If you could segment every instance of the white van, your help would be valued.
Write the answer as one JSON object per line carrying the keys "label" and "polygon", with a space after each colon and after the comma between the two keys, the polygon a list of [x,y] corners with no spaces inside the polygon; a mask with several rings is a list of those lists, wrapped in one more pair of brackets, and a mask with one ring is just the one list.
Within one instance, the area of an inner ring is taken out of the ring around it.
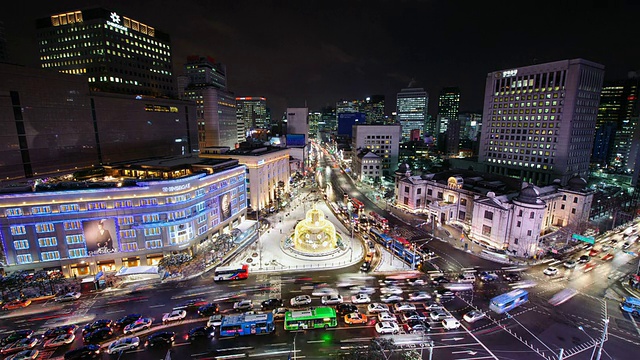
{"label": "white van", "polygon": [[637,235],[633,235],[631,236],[627,239],[627,242],[631,243],[629,244],[632,244],[638,240],[639,236]]}
{"label": "white van", "polygon": [[475,274],[473,273],[464,273],[460,275],[459,274],[458,281],[460,283],[474,283],[476,279]]}

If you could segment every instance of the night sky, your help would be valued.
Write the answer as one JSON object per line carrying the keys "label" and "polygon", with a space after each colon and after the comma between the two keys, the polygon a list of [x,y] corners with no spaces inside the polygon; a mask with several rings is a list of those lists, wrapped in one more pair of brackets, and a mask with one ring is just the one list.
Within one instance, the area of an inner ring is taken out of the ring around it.
{"label": "night sky", "polygon": [[35,33],[35,19],[61,12],[101,6],[137,20],[170,34],[173,48],[174,74],[182,74],[187,54],[208,55],[227,65],[228,88],[238,96],[265,96],[274,118],[279,120],[286,107],[302,107],[306,104],[313,111],[342,99],[361,99],[374,94],[385,94],[387,114],[395,110],[395,94],[414,80],[415,87],[424,87],[430,94],[429,114],[436,114],[438,93],[443,86],[461,87],[461,111],[481,111],[486,74],[491,71],[551,61],[580,57],[606,65],[606,79],[623,79],[629,70],[640,70],[640,50],[637,21],[639,6],[629,5],[592,7],[587,1],[355,1],[236,1],[177,0],[139,1],[23,1],[3,2],[0,20],[4,22],[11,60],[29,66],[39,66]]}

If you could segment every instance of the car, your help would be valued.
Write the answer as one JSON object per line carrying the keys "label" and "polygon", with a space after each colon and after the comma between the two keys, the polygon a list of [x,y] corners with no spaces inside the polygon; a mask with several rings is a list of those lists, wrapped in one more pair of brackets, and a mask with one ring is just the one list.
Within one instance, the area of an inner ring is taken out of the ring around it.
{"label": "car", "polygon": [[376,332],[379,334],[395,334],[399,333],[400,329],[399,325],[395,322],[377,322],[375,326]]}
{"label": "car", "polygon": [[83,336],[83,342],[87,344],[90,343],[98,343],[105,340],[109,338],[113,335],[113,330],[109,327],[104,327],[92,331],[92,332],[88,333]]}
{"label": "car", "polygon": [[441,304],[437,303],[428,303],[430,304],[425,304],[424,306],[426,310],[430,311],[443,309],[443,307]]}
{"label": "car", "polygon": [[401,296],[393,294],[388,294],[381,297],[381,301],[387,303],[399,302],[405,300]]}
{"label": "car", "polygon": [[240,312],[241,311],[247,311],[252,310],[254,306],[251,299],[244,299],[239,301],[238,301],[233,304],[233,309]]}
{"label": "car", "polygon": [[437,254],[430,249],[426,247],[423,247],[421,248],[423,253],[424,254],[429,257],[435,256]]}
{"label": "car", "polygon": [[406,322],[410,320],[418,320],[422,321],[427,320],[428,316],[423,314],[416,311],[407,311],[402,313],[402,320]]}
{"label": "car", "polygon": [[153,322],[153,318],[141,318],[132,323],[128,325],[123,329],[123,333],[126,335],[134,333],[140,331],[147,330],[151,328]]}
{"label": "car", "polygon": [[367,317],[366,315],[355,312],[345,315],[344,318],[346,324],[365,324],[367,321]]}
{"label": "car", "polygon": [[408,285],[415,286],[422,286],[426,285],[426,282],[422,279],[418,278],[416,279],[408,279],[406,280]]}
{"label": "car", "polygon": [[13,332],[6,336],[1,339],[0,340],[0,346],[5,346],[9,344],[13,343],[19,340],[27,338],[31,338],[34,332],[31,330],[25,329],[23,330],[18,330]]}
{"label": "car", "polygon": [[411,311],[415,311],[416,310],[416,306],[413,304],[406,302],[401,302],[403,303],[398,303],[394,305],[394,310],[397,312]]}
{"label": "car", "polygon": [[161,331],[151,334],[147,339],[145,345],[148,347],[154,347],[171,346],[175,340],[175,333],[171,331]]}
{"label": "car", "polygon": [[347,303],[342,303],[337,305],[336,306],[336,312],[340,315],[346,315],[350,313],[357,312],[359,312],[358,308],[356,305]]}
{"label": "car", "polygon": [[474,283],[476,279],[475,274],[468,272],[461,274],[458,277],[457,282],[460,283],[468,283],[472,284]]}
{"label": "car", "polygon": [[323,296],[321,299],[321,303],[324,305],[334,305],[338,304],[343,303],[343,297],[340,295],[332,295],[328,296]]}
{"label": "car", "polygon": [[558,269],[554,267],[547,267],[543,272],[544,274],[548,276],[552,276],[557,275],[558,271]]}
{"label": "car", "polygon": [[437,289],[433,292],[437,299],[438,298],[453,297],[455,296],[454,292],[448,289],[444,288],[440,289]]}
{"label": "car", "polygon": [[599,254],[600,252],[600,251],[594,248],[592,248],[589,252],[588,256],[593,257]]}
{"label": "car", "polygon": [[611,245],[604,244],[603,246],[602,244],[601,250],[604,252],[611,250],[612,246],[611,248]]}
{"label": "car", "polygon": [[484,282],[492,282],[498,279],[498,275],[493,272],[484,271],[479,274],[479,276],[480,280]]}
{"label": "car", "polygon": [[351,299],[352,303],[357,304],[364,304],[372,302],[369,296],[369,295],[362,293],[359,294],[351,296]]}
{"label": "car", "polygon": [[584,268],[584,272],[588,272],[594,269],[597,265],[597,264],[593,262],[588,262],[590,263],[585,264]]}
{"label": "car", "polygon": [[[220,326],[222,321],[223,315],[219,314],[215,314],[211,316],[210,316],[207,322],[207,326],[210,327],[218,327]],[[275,313],[274,314],[274,318],[276,318]]]}
{"label": "car", "polygon": [[315,288],[312,293],[313,296],[317,296],[320,297],[325,296],[338,295],[339,293],[336,289],[328,287],[318,287],[320,288]]}
{"label": "car", "polygon": [[611,253],[606,253],[601,259],[601,260],[606,261],[610,260],[614,258],[614,255]]}
{"label": "car", "polygon": [[77,300],[81,297],[81,293],[79,292],[72,292],[56,297],[55,300],[57,302],[68,302]]}
{"label": "car", "polygon": [[379,313],[385,311],[389,312],[389,308],[388,305],[379,303],[372,303],[367,306],[368,313]]}
{"label": "car", "polygon": [[38,342],[37,338],[23,338],[12,343],[5,345],[1,350],[0,348],[0,353],[4,355],[11,354],[22,351],[31,349],[35,347]]}
{"label": "car", "polygon": [[397,322],[397,319],[395,315],[387,311],[383,311],[378,313],[378,319],[380,322],[389,321]]}
{"label": "car", "polygon": [[294,279],[294,284],[305,284],[313,281],[314,280],[310,277],[298,277]]}
{"label": "car", "polygon": [[630,248],[631,244],[628,242],[624,242],[621,247],[621,248],[625,250],[629,248]]}
{"label": "car", "polygon": [[485,317],[486,315],[485,313],[479,310],[473,310],[464,314],[463,318],[466,322],[471,323],[472,323],[481,319]]}
{"label": "car", "polygon": [[365,255],[364,262],[366,263],[368,262],[369,264],[372,260],[374,255],[373,252],[370,252]]}
{"label": "car", "polygon": [[139,337],[126,337],[117,340],[113,342],[109,345],[107,349],[107,353],[110,354],[120,353],[128,350],[132,350],[138,348],[140,344],[140,340]]}
{"label": "car", "polygon": [[73,350],[69,351],[64,354],[64,360],[71,360],[90,359],[94,359],[98,357],[100,353],[100,346],[92,344],[89,344]]}
{"label": "car", "polygon": [[395,286],[399,285],[399,281],[396,279],[386,278],[384,279],[379,281],[380,284],[384,284],[384,286]]}
{"label": "car", "polygon": [[5,360],[33,360],[37,358],[39,354],[39,350],[25,350],[5,358]]}
{"label": "car", "polygon": [[64,334],[59,335],[56,337],[48,340],[44,343],[43,347],[45,348],[49,348],[61,346],[71,344],[75,339],[75,334],[71,333],[66,333]]}
{"label": "car", "polygon": [[[162,320],[163,324],[164,324],[175,321],[179,321],[185,319],[186,315],[186,311],[184,310],[173,310],[172,312],[163,314]],[[234,309],[236,308],[234,303]]]}
{"label": "car", "polygon": [[113,325],[114,327],[120,329],[124,329],[126,326],[135,322],[143,317],[141,314],[134,313],[123,316],[122,318],[121,318],[115,321]]}
{"label": "car", "polygon": [[579,257],[578,262],[581,263],[588,263],[586,262],[590,261],[590,256],[587,255],[583,255]]}
{"label": "car", "polygon": [[282,299],[275,298],[271,298],[261,302],[261,308],[264,310],[271,310],[284,306]]}
{"label": "car", "polygon": [[196,327],[189,330],[186,337],[188,342],[193,342],[197,341],[206,340],[213,338],[215,334],[215,328],[206,326],[199,326],[201,327]]}
{"label": "car", "polygon": [[410,320],[408,321],[407,322],[407,330],[411,333],[422,333],[430,331],[430,325],[426,322],[422,320]]}
{"label": "car", "polygon": [[387,294],[400,295],[403,293],[403,289],[399,287],[395,286],[392,286],[388,287],[382,287],[380,290],[381,294]]}
{"label": "car", "polygon": [[515,272],[507,272],[503,274],[503,278],[505,281],[512,282],[516,282],[521,280],[521,275]]}
{"label": "car", "polygon": [[459,321],[456,319],[452,317],[448,317],[444,319],[443,318],[442,323],[443,327],[448,330],[458,329],[461,325]]}
{"label": "car", "polygon": [[174,307],[173,310],[195,310],[199,308],[201,306],[207,305],[208,301],[202,298],[195,298],[183,302]]}
{"label": "car", "polygon": [[60,335],[69,334],[74,334],[78,328],[78,326],[73,324],[69,325],[66,325],[60,326],[46,330],[44,334],[43,335],[43,339],[49,339],[54,338]]}
{"label": "car", "polygon": [[568,260],[563,263],[563,265],[564,267],[569,268],[575,268],[575,267],[577,264],[578,263],[574,260]]}
{"label": "car", "polygon": [[350,292],[353,294],[364,294],[371,295],[375,293],[376,289],[372,287],[362,286],[354,286],[350,288]]}
{"label": "car", "polygon": [[441,284],[450,283],[450,280],[447,278],[443,276],[439,276],[431,280],[432,285],[436,285],[436,286]]}
{"label": "car", "polygon": [[442,309],[438,310],[435,310],[430,313],[430,318],[434,321],[442,320],[448,317],[450,315]]}
{"label": "car", "polygon": [[7,303],[2,306],[2,310],[13,310],[27,307],[31,304],[31,300],[29,299],[26,299],[22,300],[14,300]]}
{"label": "car", "polygon": [[308,295],[300,295],[295,297],[290,300],[290,305],[293,306],[300,306],[307,305],[311,304],[311,297]]}
{"label": "car", "polygon": [[198,311],[198,315],[204,317],[208,317],[219,313],[220,311],[219,305],[215,303],[209,303],[207,304],[199,307],[197,313]]}
{"label": "car", "polygon": [[98,319],[100,320],[96,320],[93,322],[88,324],[83,327],[82,332],[83,336],[86,334],[98,329],[106,327],[111,327],[112,325],[112,321],[108,319]]}
{"label": "car", "polygon": [[408,300],[411,301],[422,301],[431,299],[431,297],[428,293],[423,291],[418,291],[420,292],[413,292],[408,295]]}

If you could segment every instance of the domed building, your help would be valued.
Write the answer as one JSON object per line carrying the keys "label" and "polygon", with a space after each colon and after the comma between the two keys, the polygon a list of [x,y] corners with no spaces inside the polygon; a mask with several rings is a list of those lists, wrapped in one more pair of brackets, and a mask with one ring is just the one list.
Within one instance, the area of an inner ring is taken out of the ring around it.
{"label": "domed building", "polygon": [[307,212],[305,218],[296,225],[293,237],[293,249],[298,252],[306,254],[311,254],[324,255],[338,250],[338,239],[334,225],[330,221],[326,220],[325,214],[314,206],[312,209]]}

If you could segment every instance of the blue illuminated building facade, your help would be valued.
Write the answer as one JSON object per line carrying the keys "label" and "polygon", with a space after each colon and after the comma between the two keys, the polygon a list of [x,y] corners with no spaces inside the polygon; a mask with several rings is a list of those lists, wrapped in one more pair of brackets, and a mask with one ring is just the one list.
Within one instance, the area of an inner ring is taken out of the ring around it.
{"label": "blue illuminated building facade", "polygon": [[115,271],[123,267],[154,265],[166,254],[174,252],[186,252],[192,255],[204,251],[206,243],[216,241],[219,235],[230,231],[245,219],[247,203],[246,184],[246,167],[231,159],[202,159],[194,157],[176,157],[106,166],[100,176],[85,177],[81,176],[40,179],[30,186],[2,189],[4,193],[0,193],[0,239],[2,243],[2,261],[6,271],[62,270],[66,276],[82,276],[93,275],[101,271]]}

